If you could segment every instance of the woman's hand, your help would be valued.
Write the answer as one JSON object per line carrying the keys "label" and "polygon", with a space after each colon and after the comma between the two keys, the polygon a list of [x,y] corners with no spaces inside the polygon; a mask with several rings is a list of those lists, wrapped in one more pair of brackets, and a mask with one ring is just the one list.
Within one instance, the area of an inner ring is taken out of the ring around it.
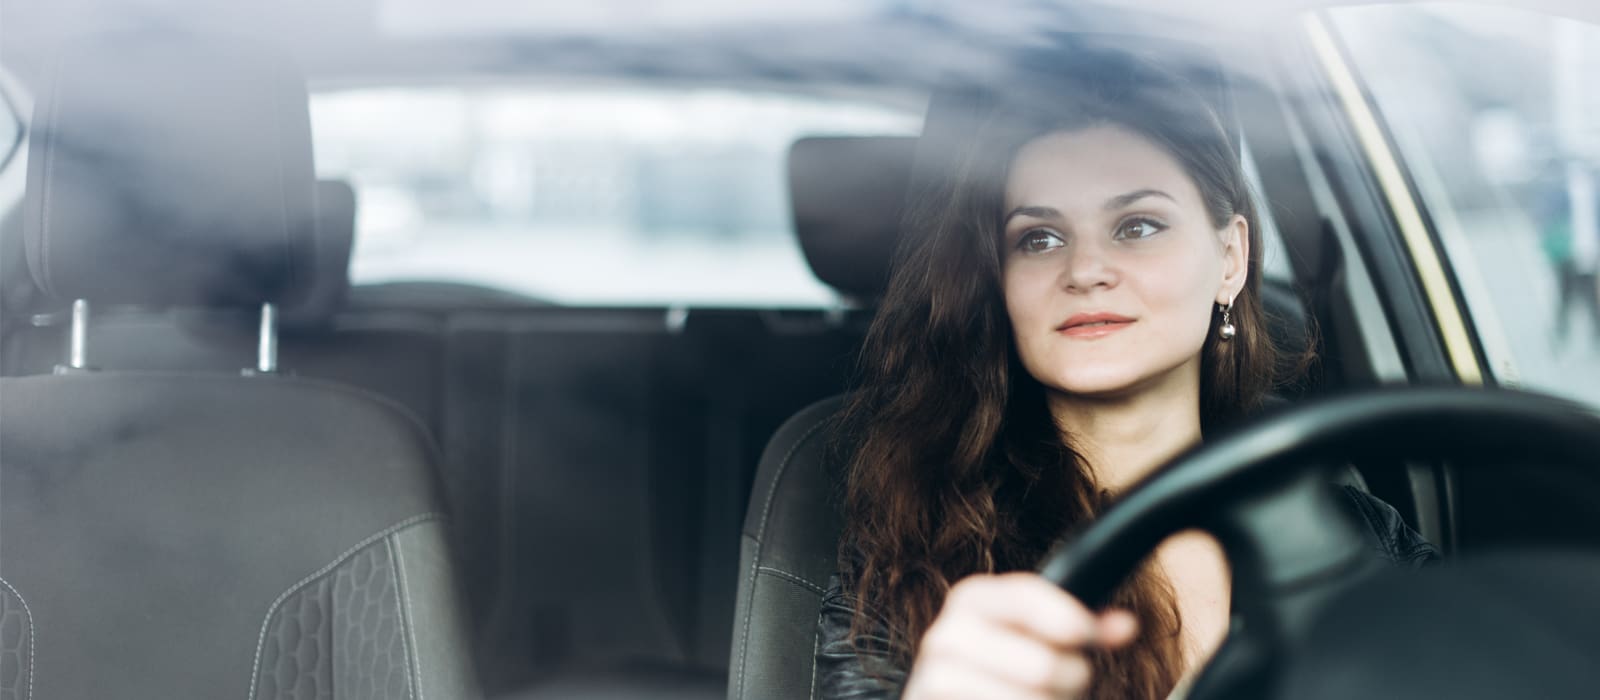
{"label": "woman's hand", "polygon": [[936,700],[946,698],[997,698],[1036,699],[1076,698],[1086,693],[1091,681],[1091,666],[1085,654],[1090,648],[1116,648],[1129,643],[1136,635],[1136,620],[1128,611],[1110,611],[1097,616],[1055,585],[1034,573],[1010,573],[1001,575],[975,575],[962,580],[951,589],[940,612],[923,637],[902,697],[906,700]]}

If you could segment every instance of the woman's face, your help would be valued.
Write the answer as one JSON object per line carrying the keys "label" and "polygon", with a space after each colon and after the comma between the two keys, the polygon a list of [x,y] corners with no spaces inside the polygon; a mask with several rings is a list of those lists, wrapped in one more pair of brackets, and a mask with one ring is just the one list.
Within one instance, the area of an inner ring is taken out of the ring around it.
{"label": "woman's face", "polygon": [[1100,126],[1047,134],[1026,144],[1015,157],[1006,185],[1002,243],[1004,297],[1020,359],[1028,372],[1049,389],[1069,396],[1114,398],[1157,387],[1199,386],[1199,353],[1211,324],[1213,304],[1228,304],[1243,287],[1247,262],[1247,223],[1237,215],[1220,231],[1214,228],[1196,185],[1171,155],[1135,132],[1118,126]]}

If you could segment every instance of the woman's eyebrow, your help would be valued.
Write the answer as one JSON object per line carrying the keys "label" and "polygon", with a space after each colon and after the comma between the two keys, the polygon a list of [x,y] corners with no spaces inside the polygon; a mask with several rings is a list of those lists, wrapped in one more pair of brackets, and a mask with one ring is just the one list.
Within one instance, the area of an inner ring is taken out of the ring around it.
{"label": "woman's eyebrow", "polygon": [[1008,223],[1013,218],[1017,216],[1027,216],[1042,219],[1057,219],[1061,218],[1061,214],[1059,210],[1050,207],[1040,206],[1028,206],[1019,206],[1012,210],[1004,217],[1003,222]]}
{"label": "woman's eyebrow", "polygon": [[1176,203],[1175,198],[1161,190],[1147,188],[1134,191],[1111,198],[1104,205],[1104,210],[1110,211],[1124,208],[1145,197],[1156,196],[1165,198]]}
{"label": "woman's eyebrow", "polygon": [[[1107,211],[1112,211],[1126,207],[1141,199],[1152,196],[1165,198],[1176,203],[1175,197],[1162,190],[1147,188],[1137,190],[1113,197],[1104,204],[1103,209]],[[1007,223],[1016,216],[1028,216],[1041,219],[1058,219],[1063,216],[1060,211],[1052,207],[1024,205],[1015,208],[1005,215],[1003,221]]]}

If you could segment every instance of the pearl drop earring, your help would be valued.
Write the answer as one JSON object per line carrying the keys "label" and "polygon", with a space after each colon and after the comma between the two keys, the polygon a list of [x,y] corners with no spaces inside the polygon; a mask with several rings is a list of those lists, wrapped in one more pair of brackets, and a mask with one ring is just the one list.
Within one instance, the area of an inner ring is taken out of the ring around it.
{"label": "pearl drop earring", "polygon": [[1219,328],[1219,338],[1224,341],[1232,339],[1238,331],[1229,318],[1232,306],[1231,301],[1225,305],[1220,305],[1222,310],[1221,324]]}

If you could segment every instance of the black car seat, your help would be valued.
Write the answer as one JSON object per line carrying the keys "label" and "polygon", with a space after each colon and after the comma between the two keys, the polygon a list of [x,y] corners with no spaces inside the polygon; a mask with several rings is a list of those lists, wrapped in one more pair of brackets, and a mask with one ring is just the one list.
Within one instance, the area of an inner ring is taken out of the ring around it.
{"label": "black car seat", "polygon": [[82,331],[56,374],[0,378],[0,692],[14,698],[470,698],[478,695],[459,611],[432,444],[417,422],[395,405],[359,390],[281,376],[273,372],[273,311],[309,296],[316,257],[310,136],[305,85],[283,61],[246,43],[151,35],[102,37],[67,47],[37,100],[24,217],[28,266],[43,292],[75,303],[77,326],[90,322],[86,311],[108,305],[263,309],[259,356],[238,358],[248,372],[98,371]]}

